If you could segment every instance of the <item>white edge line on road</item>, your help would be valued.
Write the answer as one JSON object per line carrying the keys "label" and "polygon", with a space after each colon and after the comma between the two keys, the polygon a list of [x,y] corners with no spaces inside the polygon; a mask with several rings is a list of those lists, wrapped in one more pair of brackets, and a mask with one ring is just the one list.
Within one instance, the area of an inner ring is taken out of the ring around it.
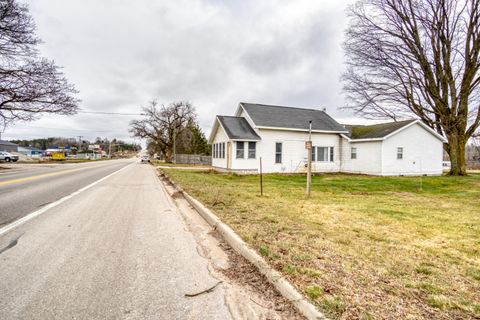
{"label": "white edge line on road", "polygon": [[38,210],[31,213],[1,228],[0,229],[0,236],[1,236],[15,228],[38,216],[68,200],[74,197],[96,185],[101,182],[133,165],[136,162],[134,162],[92,183],[68,195],[63,197],[58,200],[47,205]]}

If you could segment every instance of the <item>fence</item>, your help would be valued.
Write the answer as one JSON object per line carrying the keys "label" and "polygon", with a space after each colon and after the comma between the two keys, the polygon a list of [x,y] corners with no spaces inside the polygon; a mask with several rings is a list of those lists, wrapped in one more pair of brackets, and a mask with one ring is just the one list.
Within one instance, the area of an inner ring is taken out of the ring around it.
{"label": "fence", "polygon": [[210,165],[212,164],[212,160],[211,156],[207,156],[191,154],[176,154],[175,161],[178,164],[191,164],[206,165]]}

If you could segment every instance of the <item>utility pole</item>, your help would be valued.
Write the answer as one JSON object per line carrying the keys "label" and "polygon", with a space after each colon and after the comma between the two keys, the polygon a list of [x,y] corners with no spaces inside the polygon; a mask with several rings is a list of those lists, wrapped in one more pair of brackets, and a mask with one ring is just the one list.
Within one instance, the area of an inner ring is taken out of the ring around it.
{"label": "utility pole", "polygon": [[307,182],[306,193],[307,197],[310,197],[311,191],[311,175],[312,155],[312,144],[311,135],[312,125],[312,121],[309,121],[309,138],[307,142],[306,143],[306,147],[308,151],[307,154]]}
{"label": "utility pole", "polygon": [[81,143],[83,136],[77,136],[79,140],[77,154],[80,150],[81,152]]}
{"label": "utility pole", "polygon": [[176,165],[176,127],[174,127],[173,134],[173,161]]}

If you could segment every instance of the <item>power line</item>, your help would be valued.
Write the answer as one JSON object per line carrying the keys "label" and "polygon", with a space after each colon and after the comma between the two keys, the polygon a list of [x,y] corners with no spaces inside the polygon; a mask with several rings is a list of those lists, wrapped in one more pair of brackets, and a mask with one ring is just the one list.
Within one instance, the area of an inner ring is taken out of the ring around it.
{"label": "power line", "polygon": [[107,112],[89,111],[78,111],[78,113],[87,114],[98,114],[109,115],[113,115],[138,116],[143,116],[146,114],[142,113],[131,113],[113,112]]}

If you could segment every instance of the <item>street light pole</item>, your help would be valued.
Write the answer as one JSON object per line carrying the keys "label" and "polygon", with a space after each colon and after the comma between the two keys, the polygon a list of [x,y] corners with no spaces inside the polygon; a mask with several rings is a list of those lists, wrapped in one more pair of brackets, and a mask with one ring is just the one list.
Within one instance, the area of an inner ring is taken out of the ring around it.
{"label": "street light pole", "polygon": [[308,151],[307,154],[307,184],[306,193],[307,197],[310,197],[311,191],[311,175],[312,155],[312,144],[311,135],[312,125],[312,121],[309,121],[309,139],[307,142],[306,146]]}

